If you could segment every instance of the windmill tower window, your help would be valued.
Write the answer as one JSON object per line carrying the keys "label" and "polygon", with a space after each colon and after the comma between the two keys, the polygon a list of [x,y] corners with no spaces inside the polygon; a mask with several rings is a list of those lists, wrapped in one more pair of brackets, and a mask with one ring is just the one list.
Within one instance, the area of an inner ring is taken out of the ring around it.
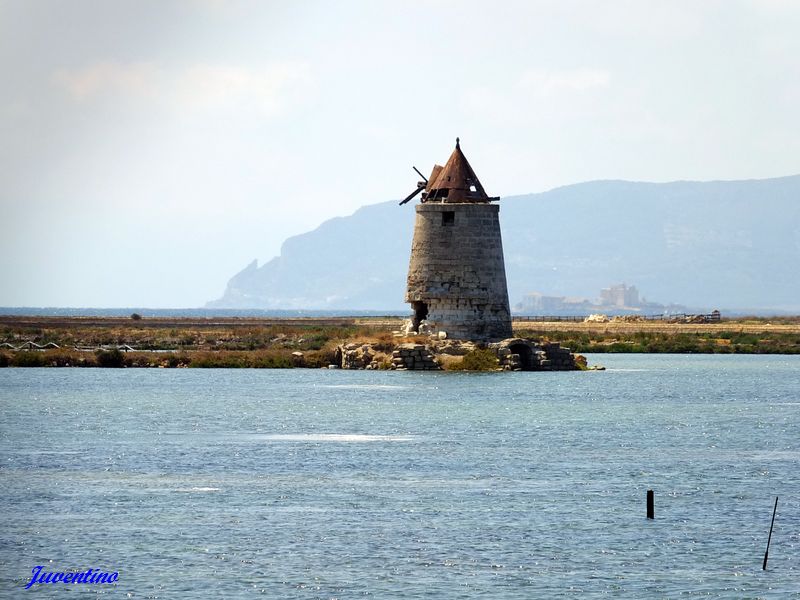
{"label": "windmill tower window", "polygon": [[455,220],[455,211],[444,211],[440,214],[442,214],[442,226],[454,226]]}

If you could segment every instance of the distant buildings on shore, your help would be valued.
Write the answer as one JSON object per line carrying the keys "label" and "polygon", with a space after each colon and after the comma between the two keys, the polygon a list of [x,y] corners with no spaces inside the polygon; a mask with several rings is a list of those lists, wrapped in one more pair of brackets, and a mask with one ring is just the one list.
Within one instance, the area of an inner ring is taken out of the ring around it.
{"label": "distant buildings on shore", "polygon": [[628,286],[624,283],[601,289],[600,294],[600,305],[605,306],[621,308],[637,308],[641,306],[638,290],[635,286]]}
{"label": "distant buildings on shore", "polygon": [[538,292],[534,292],[524,295],[522,301],[513,306],[514,313],[528,315],[586,315],[591,313],[618,314],[648,314],[681,313],[687,312],[687,308],[683,305],[673,304],[666,305],[654,302],[648,302],[645,297],[640,298],[638,289],[633,285],[629,286],[623,283],[601,289],[599,298],[595,300],[580,297],[558,296],[550,296]]}

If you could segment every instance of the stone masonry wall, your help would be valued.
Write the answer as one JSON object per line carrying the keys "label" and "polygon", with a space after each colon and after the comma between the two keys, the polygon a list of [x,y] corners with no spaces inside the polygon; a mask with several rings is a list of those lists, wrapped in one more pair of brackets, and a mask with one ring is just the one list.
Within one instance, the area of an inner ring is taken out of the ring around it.
{"label": "stone masonry wall", "polygon": [[497,355],[501,369],[515,371],[529,370],[534,371],[557,371],[580,370],[579,362],[583,362],[585,367],[585,358],[576,356],[569,348],[561,347],[559,343],[540,343],[534,340],[522,338],[512,338],[487,346]]}
{"label": "stone masonry wall", "polygon": [[430,348],[422,344],[403,344],[393,351],[391,369],[402,370],[439,370],[440,366],[433,355]]}
{"label": "stone masonry wall", "polygon": [[428,307],[427,324],[434,331],[444,331],[449,338],[481,340],[501,339],[511,337],[511,324],[502,244],[497,205],[486,203],[461,204],[421,203],[416,206],[416,219],[407,284],[406,303],[424,302]]}

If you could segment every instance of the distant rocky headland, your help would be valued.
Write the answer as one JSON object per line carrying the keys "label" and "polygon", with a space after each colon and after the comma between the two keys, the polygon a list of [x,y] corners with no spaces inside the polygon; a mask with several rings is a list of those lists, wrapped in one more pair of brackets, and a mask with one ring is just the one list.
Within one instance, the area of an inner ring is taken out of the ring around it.
{"label": "distant rocky headland", "polygon": [[[543,193],[501,198],[499,205],[509,296],[513,304],[535,290],[554,296],[589,296],[613,282],[632,282],[650,298],[710,309],[769,308],[800,313],[800,279],[796,275],[800,254],[800,175],[765,180],[655,183],[616,181],[597,181],[562,187]],[[392,201],[363,207],[350,216],[328,220],[312,232],[286,239],[279,256],[260,266],[255,260],[231,279],[222,297],[207,304],[208,308],[257,309],[368,309],[410,311],[403,303],[414,215]]]}

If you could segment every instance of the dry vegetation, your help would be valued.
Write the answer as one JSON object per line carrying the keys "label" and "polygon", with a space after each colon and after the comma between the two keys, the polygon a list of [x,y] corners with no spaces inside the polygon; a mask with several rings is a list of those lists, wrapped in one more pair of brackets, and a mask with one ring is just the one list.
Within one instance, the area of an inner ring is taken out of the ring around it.
{"label": "dry vegetation", "polygon": [[784,323],[780,324],[729,321],[715,324],[613,323],[527,323],[525,327],[515,327],[515,333],[523,337],[535,337],[559,342],[576,352],[657,353],[709,353],[720,354],[735,353],[758,354],[800,354],[800,322],[793,324]]}
{"label": "dry vegetation", "polygon": [[[0,317],[0,342],[18,347],[27,341],[42,345],[53,342],[61,348],[50,350],[20,350],[0,349],[0,366],[212,367],[289,368],[298,366],[321,367],[333,363],[336,345],[343,343],[368,343],[389,357],[396,341],[390,330],[399,327],[399,320],[379,319],[225,319],[221,320],[92,318]],[[515,323],[515,334],[559,342],[577,352],[731,353],[800,354],[800,318],[764,319],[753,318],[712,324],[621,323],[527,322]],[[426,342],[424,337],[403,339],[403,341]],[[134,351],[118,351],[116,346],[130,346]],[[293,353],[302,352],[302,359]]]}

